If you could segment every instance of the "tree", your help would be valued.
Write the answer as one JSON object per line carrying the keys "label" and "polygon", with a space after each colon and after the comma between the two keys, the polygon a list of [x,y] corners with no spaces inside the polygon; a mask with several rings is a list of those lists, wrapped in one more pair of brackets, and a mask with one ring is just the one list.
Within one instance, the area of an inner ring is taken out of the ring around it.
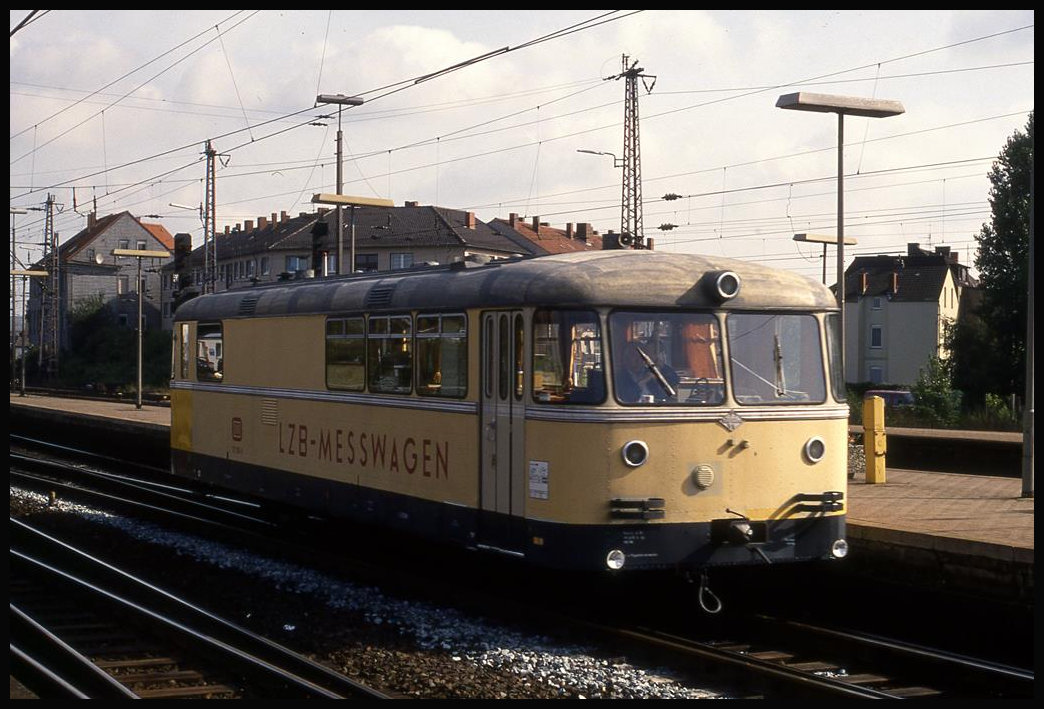
{"label": "tree", "polygon": [[919,417],[934,426],[945,427],[956,423],[960,406],[959,394],[951,390],[949,377],[945,366],[938,357],[931,356],[926,367],[921,370],[918,381],[913,388],[915,399],[915,411]]}
{"label": "tree", "polygon": [[[982,322],[996,346],[990,350],[991,370],[1004,374],[998,384],[1002,389],[993,393],[1005,395],[1024,392],[1029,252],[1029,219],[1031,208],[1031,179],[1033,167],[1033,113],[1029,113],[1025,134],[1017,130],[1008,140],[989,174],[992,221],[984,225],[976,238],[979,245],[975,260],[984,297],[980,313]],[[957,348],[966,345],[958,340]]]}

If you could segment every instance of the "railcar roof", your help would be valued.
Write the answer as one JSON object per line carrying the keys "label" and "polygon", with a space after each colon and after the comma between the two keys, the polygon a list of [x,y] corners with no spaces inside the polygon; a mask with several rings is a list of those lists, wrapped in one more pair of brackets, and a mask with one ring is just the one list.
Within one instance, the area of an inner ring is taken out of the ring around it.
{"label": "railcar roof", "polygon": [[[560,254],[470,266],[461,265],[287,282],[204,295],[185,302],[176,311],[175,320],[204,320],[298,314],[369,312],[401,310],[460,310],[476,307],[516,307],[526,305],[570,307],[609,306],[644,308],[669,307],[743,309],[766,308],[825,310],[837,309],[833,293],[819,282],[791,272],[770,268],[753,262],[689,254],[642,250],[607,250],[595,252]],[[736,297],[721,305],[705,287],[708,274],[733,270],[741,279],[741,289]]]}

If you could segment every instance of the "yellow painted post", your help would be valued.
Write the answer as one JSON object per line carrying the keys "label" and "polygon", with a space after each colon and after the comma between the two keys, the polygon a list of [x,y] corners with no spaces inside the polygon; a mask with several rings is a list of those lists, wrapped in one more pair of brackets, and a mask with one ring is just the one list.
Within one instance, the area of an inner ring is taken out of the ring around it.
{"label": "yellow painted post", "polygon": [[865,456],[865,471],[867,483],[886,483],[885,467],[886,439],[884,417],[884,400],[876,395],[865,399],[863,406],[864,448]]}

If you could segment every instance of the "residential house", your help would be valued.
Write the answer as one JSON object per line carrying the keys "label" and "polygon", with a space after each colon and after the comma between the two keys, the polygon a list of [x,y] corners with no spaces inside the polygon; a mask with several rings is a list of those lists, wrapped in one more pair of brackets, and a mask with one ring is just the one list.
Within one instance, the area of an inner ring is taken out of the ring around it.
{"label": "residential house", "polygon": [[934,252],[921,249],[918,243],[910,243],[904,256],[881,255],[856,257],[845,272],[846,299],[845,320],[846,381],[914,385],[932,355],[945,359],[944,333],[947,325],[955,322],[962,315],[961,306],[978,288],[978,282],[947,246],[936,247]]}
{"label": "residential house", "polygon": [[[142,317],[145,330],[161,327],[160,304],[160,266],[172,260],[174,239],[162,225],[143,222],[125,211],[100,218],[93,212],[88,215],[86,227],[59,246],[57,275],[50,257],[46,255],[32,268],[51,272],[51,277],[31,279],[26,316],[28,320],[29,342],[41,344],[46,357],[50,358],[53,344],[57,339],[59,350],[69,347],[69,314],[77,307],[97,300],[111,310],[119,323],[128,328],[136,328],[139,290],[142,294]],[[141,283],[137,282],[138,258],[113,256],[115,248],[171,252],[169,259],[141,259]],[[57,285],[57,298],[52,297]]]}
{"label": "residential house", "polygon": [[[355,246],[355,268],[357,272],[386,271],[472,259],[498,259],[524,257],[545,253],[528,240],[506,230],[494,228],[477,219],[474,212],[422,205],[411,201],[400,207],[359,207],[342,209],[343,240],[339,245],[336,236],[336,211],[325,207],[290,218],[286,211],[228,227],[216,237],[215,292],[269,282],[336,275],[338,258],[342,252],[346,261],[350,259],[353,234]],[[187,292],[198,293],[203,280],[204,262],[203,245],[197,243],[187,258],[187,280],[178,283],[173,263],[164,269],[163,288],[164,328],[171,329],[175,301]]]}

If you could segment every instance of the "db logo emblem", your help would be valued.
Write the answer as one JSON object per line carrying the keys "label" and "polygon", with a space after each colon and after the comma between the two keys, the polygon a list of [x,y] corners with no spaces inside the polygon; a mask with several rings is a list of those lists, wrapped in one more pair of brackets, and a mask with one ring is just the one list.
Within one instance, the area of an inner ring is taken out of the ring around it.
{"label": "db logo emblem", "polygon": [[232,420],[231,431],[233,441],[242,441],[242,420],[238,417],[233,417]]}

